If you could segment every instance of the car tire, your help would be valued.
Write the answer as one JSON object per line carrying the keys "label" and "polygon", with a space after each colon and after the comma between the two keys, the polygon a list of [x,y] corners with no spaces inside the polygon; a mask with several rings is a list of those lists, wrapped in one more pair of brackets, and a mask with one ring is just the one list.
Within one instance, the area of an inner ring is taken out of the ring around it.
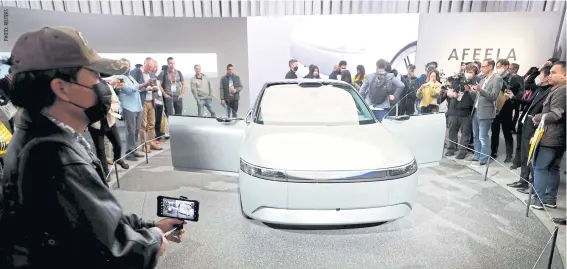
{"label": "car tire", "polygon": [[240,196],[240,193],[239,196],[239,203],[242,216],[246,219],[251,220],[253,219],[247,215],[246,214],[243,210],[242,203]]}

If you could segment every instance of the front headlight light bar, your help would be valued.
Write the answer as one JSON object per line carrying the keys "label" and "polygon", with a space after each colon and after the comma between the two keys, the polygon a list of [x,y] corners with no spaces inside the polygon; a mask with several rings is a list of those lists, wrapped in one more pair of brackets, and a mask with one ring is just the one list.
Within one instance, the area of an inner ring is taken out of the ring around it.
{"label": "front headlight light bar", "polygon": [[253,165],[246,162],[241,159],[240,162],[240,170],[247,174],[251,176],[268,180],[279,181],[287,181],[287,177],[284,171],[282,171],[266,168]]}
{"label": "front headlight light bar", "polygon": [[394,168],[389,169],[388,172],[389,178],[392,179],[404,177],[406,177],[415,173],[418,169],[417,163],[415,159],[412,162],[406,165]]}
{"label": "front headlight light bar", "polygon": [[[290,182],[317,183],[343,182],[345,183],[383,181],[396,179],[409,176],[417,172],[418,167],[415,159],[407,165],[380,170],[359,172],[360,171],[327,171],[323,172],[311,171],[289,171],[279,170],[256,166],[248,163],[240,159],[240,170],[251,176],[268,180]],[[354,175],[351,173],[357,173]]]}

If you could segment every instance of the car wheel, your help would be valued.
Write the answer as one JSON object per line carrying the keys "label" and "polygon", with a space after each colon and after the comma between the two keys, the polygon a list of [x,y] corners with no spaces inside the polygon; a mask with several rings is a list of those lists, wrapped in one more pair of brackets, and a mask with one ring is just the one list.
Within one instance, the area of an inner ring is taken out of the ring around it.
{"label": "car wheel", "polygon": [[243,210],[242,203],[240,196],[240,193],[239,196],[239,203],[241,211],[242,216],[247,219],[251,220],[252,218],[247,215],[246,214]]}

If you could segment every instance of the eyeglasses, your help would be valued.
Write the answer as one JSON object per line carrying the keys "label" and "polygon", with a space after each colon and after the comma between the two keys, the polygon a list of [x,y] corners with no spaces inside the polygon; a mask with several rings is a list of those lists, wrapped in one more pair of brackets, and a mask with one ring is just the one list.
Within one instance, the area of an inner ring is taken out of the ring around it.
{"label": "eyeglasses", "polygon": [[485,68],[489,66],[486,65],[485,66],[481,66],[481,68]]}

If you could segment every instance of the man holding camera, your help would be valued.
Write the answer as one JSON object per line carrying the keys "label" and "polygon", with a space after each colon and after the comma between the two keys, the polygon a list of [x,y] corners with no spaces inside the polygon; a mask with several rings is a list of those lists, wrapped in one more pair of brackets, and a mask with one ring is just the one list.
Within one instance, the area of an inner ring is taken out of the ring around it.
{"label": "man holding camera", "polygon": [[46,27],[40,30],[23,34],[15,43],[12,53],[14,77],[12,87],[12,103],[23,110],[16,124],[18,129],[14,135],[5,156],[5,176],[2,180],[0,200],[0,268],[83,268],[154,268],[169,238],[179,242],[183,231],[178,232],[175,236],[166,238],[163,234],[182,222],[176,219],[165,219],[156,223],[147,222],[134,215],[125,215],[105,182],[100,162],[93,154],[89,144],[82,135],[89,125],[103,119],[111,107],[111,93],[106,83],[100,78],[100,74],[114,75],[123,74],[129,66],[126,62],[101,58],[88,44],[79,31],[69,27]]}
{"label": "man holding camera", "polygon": [[494,73],[495,62],[491,59],[487,59],[482,62],[480,69],[484,76],[480,83],[464,89],[469,92],[475,99],[474,107],[472,113],[472,120],[475,154],[472,160],[475,161],[479,161],[479,165],[486,165],[489,160],[490,149],[489,142],[489,132],[492,122],[496,116],[496,101],[503,84],[502,78]]}
{"label": "man holding camera", "polygon": [[513,118],[514,104],[504,96],[506,92],[511,92],[514,96],[523,91],[523,79],[518,75],[509,72],[508,69],[510,64],[508,60],[504,59],[499,59],[496,65],[496,73],[503,79],[503,85],[499,93],[497,101],[497,115],[494,120],[491,128],[492,132],[491,137],[491,157],[496,158],[497,156],[500,138],[501,129],[504,136],[506,147],[506,158],[503,162],[508,163],[512,162],[514,147],[512,132],[514,128],[513,123]]}
{"label": "man holding camera", "polygon": [[160,150],[162,149],[156,141],[152,141],[155,137],[155,125],[156,121],[155,104],[155,100],[157,93],[160,89],[156,75],[152,71],[156,62],[151,57],[145,58],[143,69],[133,69],[131,75],[137,80],[139,84],[147,84],[146,88],[141,88],[140,95],[142,106],[142,114],[140,132],[140,139],[144,145],[142,151],[148,153],[152,150]]}
{"label": "man holding camera", "polygon": [[[465,65],[463,77],[459,74],[456,79],[450,80],[448,89],[444,89],[439,97],[439,104],[446,100],[447,100],[448,109],[447,113],[448,117],[449,132],[448,136],[450,141],[448,144],[445,156],[453,156],[458,147],[458,153],[455,159],[463,159],[466,157],[467,151],[463,146],[468,145],[472,131],[471,113],[474,105],[474,99],[470,92],[470,87],[478,84],[478,80],[476,78],[476,71],[473,64]],[[461,133],[461,138],[458,140],[458,136],[459,130]],[[459,145],[454,144],[459,141]]]}

